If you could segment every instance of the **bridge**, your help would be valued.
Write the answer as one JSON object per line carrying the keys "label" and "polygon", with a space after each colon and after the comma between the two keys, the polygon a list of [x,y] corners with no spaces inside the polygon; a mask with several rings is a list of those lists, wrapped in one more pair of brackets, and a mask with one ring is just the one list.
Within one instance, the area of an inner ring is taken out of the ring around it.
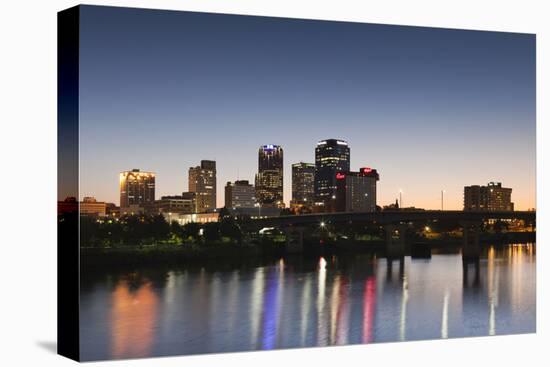
{"label": "bridge", "polygon": [[536,220],[536,211],[457,211],[423,210],[414,211],[402,210],[393,210],[391,211],[369,212],[355,212],[321,213],[283,216],[257,219],[256,224],[260,227],[277,227],[284,231],[287,237],[287,248],[292,252],[299,252],[303,247],[304,232],[307,228],[324,227],[330,224],[344,224],[363,223],[377,224],[384,227],[386,235],[386,253],[390,256],[403,256],[405,252],[405,237],[408,224],[412,222],[447,221],[454,221],[463,228],[463,242],[462,247],[464,259],[474,259],[479,258],[480,251],[479,240],[481,225],[486,220],[510,220],[514,219],[521,220],[534,224]]}
{"label": "bridge", "polygon": [[351,223],[355,222],[376,223],[382,225],[424,221],[447,220],[460,222],[461,221],[483,221],[492,219],[497,220],[503,220],[514,219],[530,221],[535,221],[536,217],[536,211],[457,211],[423,210],[414,211],[402,210],[393,210],[391,211],[369,212],[353,212],[321,213],[297,215],[291,215],[258,219],[259,224],[266,226],[276,226],[280,227],[291,226],[299,226],[324,223]]}

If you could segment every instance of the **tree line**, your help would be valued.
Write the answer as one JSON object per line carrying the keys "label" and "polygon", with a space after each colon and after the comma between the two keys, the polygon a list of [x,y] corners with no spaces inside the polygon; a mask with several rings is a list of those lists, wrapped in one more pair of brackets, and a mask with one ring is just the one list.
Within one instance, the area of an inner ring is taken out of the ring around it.
{"label": "tree line", "polygon": [[160,214],[153,215],[137,214],[120,216],[120,218],[102,218],[87,216],[80,216],[80,241],[81,247],[102,247],[135,246],[166,244],[180,245],[184,244],[213,245],[224,243],[238,244],[242,243],[244,235],[239,222],[227,217],[221,217],[219,221],[201,224],[193,222],[182,225],[175,221],[169,222]]}

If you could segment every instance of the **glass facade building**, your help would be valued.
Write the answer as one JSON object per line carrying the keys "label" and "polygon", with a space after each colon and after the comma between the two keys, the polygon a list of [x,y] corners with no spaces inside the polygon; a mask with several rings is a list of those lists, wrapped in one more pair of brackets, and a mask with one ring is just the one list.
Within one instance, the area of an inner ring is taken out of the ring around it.
{"label": "glass facade building", "polygon": [[202,160],[200,166],[192,167],[189,168],[189,176],[188,180],[189,184],[189,192],[193,192],[196,193],[196,200],[197,212],[200,213],[210,211],[216,209],[216,161]]}
{"label": "glass facade building", "polygon": [[350,149],[346,141],[335,139],[327,139],[317,143],[315,154],[315,179],[314,183],[315,203],[316,206],[323,206],[326,208],[333,206],[333,200],[335,200],[336,190],[336,173],[341,172],[350,172]]}
{"label": "glass facade building", "polygon": [[298,210],[305,208],[311,208],[315,200],[314,190],[315,172],[315,164],[301,162],[299,163],[292,164],[292,192],[291,207]]}
{"label": "glass facade building", "polygon": [[155,173],[151,172],[142,172],[138,169],[134,169],[130,171],[121,172],[119,176],[120,198],[120,208],[137,207],[143,208],[153,204],[155,200]]}
{"label": "glass facade building", "polygon": [[264,145],[259,148],[258,159],[258,172],[255,179],[256,193],[256,199],[261,206],[270,207],[284,207],[283,196],[283,150],[281,146],[275,145]]}

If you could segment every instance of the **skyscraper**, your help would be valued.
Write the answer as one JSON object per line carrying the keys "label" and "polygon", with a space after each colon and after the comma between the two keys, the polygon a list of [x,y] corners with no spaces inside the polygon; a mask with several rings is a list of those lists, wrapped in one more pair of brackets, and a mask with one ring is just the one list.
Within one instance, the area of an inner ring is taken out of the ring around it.
{"label": "skyscraper", "polygon": [[464,211],[474,211],[478,210],[483,211],[514,211],[514,206],[512,201],[511,203],[511,198],[512,188],[504,188],[501,183],[490,182],[487,186],[472,185],[464,187]]}
{"label": "skyscraper", "polygon": [[336,199],[336,172],[346,172],[350,171],[350,149],[346,141],[334,139],[327,139],[317,143],[315,154],[315,180],[314,184],[315,200],[315,205],[327,208],[333,206],[332,201]]}
{"label": "skyscraper", "polygon": [[245,180],[238,180],[233,183],[229,182],[228,181],[225,187],[225,207],[229,209],[244,208],[254,208],[256,203],[255,196],[255,189],[253,185],[249,184],[249,181]]}
{"label": "skyscraper", "polygon": [[208,160],[201,160],[201,165],[199,166],[189,168],[189,192],[193,192],[196,193],[196,198],[197,212],[207,212],[216,208],[216,162]]}
{"label": "skyscraper", "polygon": [[360,168],[359,172],[340,172],[336,173],[337,188],[334,211],[341,212],[372,212],[376,211],[377,190],[377,182],[379,179],[379,175],[376,169],[368,168]]}
{"label": "skyscraper", "polygon": [[284,207],[283,196],[283,148],[277,145],[264,145],[259,148],[258,172],[255,181],[256,191],[256,197],[259,204],[263,207]]}
{"label": "skyscraper", "polygon": [[315,200],[314,190],[315,170],[315,164],[301,162],[299,163],[292,164],[292,194],[291,207],[297,210],[308,209],[312,207]]}
{"label": "skyscraper", "polygon": [[123,208],[138,207],[142,209],[153,204],[155,200],[155,173],[151,172],[142,172],[138,169],[132,169],[134,170],[121,172],[119,177],[120,197],[120,207]]}

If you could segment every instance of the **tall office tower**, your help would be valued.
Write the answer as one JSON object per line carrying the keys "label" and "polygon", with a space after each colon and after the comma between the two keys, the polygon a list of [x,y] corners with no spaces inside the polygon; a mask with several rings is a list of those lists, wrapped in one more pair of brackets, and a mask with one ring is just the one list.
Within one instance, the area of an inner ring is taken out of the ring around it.
{"label": "tall office tower", "polygon": [[362,168],[357,172],[340,172],[336,173],[336,177],[337,185],[334,211],[339,212],[372,212],[376,211],[377,182],[379,179],[379,175],[376,169],[368,168]]}
{"label": "tall office tower", "polygon": [[309,209],[312,207],[315,200],[314,190],[315,170],[315,164],[300,162],[292,165],[292,194],[291,207],[296,210]]}
{"label": "tall office tower", "polygon": [[142,172],[138,169],[134,169],[130,171],[121,172],[119,177],[120,197],[120,208],[129,208],[134,207],[142,209],[152,205],[155,200],[155,173],[151,172]]}
{"label": "tall office tower", "polygon": [[336,173],[341,172],[350,172],[350,149],[346,141],[334,139],[327,139],[317,143],[315,154],[315,180],[314,184],[315,202],[316,206],[324,207],[328,210],[334,206],[334,201],[336,198]]}
{"label": "tall office tower", "polygon": [[196,198],[197,212],[200,213],[210,211],[216,209],[216,162],[208,160],[201,160],[201,165],[196,167],[189,167],[189,192],[193,192],[196,193]]}
{"label": "tall office tower", "polygon": [[228,181],[225,187],[225,207],[229,209],[244,208],[254,208],[256,203],[255,194],[255,189],[253,185],[249,184],[249,180],[238,180],[233,183],[229,182]]}
{"label": "tall office tower", "polygon": [[504,188],[501,183],[490,182],[487,186],[481,186],[477,185],[467,186],[464,187],[464,211],[514,211],[514,204],[511,200],[512,188]]}
{"label": "tall office tower", "polygon": [[256,198],[259,204],[263,207],[284,207],[283,196],[283,150],[281,146],[275,145],[264,145],[259,148],[259,160],[258,171],[255,182],[256,190]]}

